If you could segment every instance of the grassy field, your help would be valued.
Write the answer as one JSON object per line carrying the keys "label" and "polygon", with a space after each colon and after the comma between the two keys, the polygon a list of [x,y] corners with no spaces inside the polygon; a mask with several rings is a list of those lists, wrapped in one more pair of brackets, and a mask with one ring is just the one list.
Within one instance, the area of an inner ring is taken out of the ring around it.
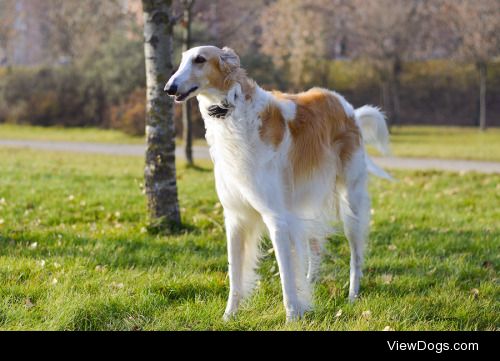
{"label": "grassy field", "polygon": [[391,147],[394,155],[404,157],[440,158],[471,159],[489,161],[500,161],[500,128],[490,128],[485,132],[481,132],[476,128],[454,127],[425,127],[409,126],[407,127],[393,127],[391,137]]}
{"label": "grassy field", "polygon": [[[373,223],[360,300],[352,305],[347,302],[349,262],[348,242],[340,235],[331,237],[315,293],[316,309],[299,322],[286,325],[275,261],[267,251],[262,263],[260,288],[244,307],[236,320],[226,323],[221,320],[228,288],[226,255],[221,206],[217,203],[210,166],[197,170],[178,165],[179,194],[185,231],[178,235],[164,236],[147,234],[145,200],[142,191],[142,159],[138,157],[119,157],[38,152],[0,148],[0,329],[97,330],[237,330],[295,329],[304,330],[381,330],[387,327],[397,330],[496,330],[500,328],[500,312],[498,279],[500,236],[500,175],[460,174],[432,172],[393,172],[400,181],[392,183],[372,178],[370,186],[373,197]],[[264,242],[264,250],[271,248],[269,242]]]}
{"label": "grassy field", "polygon": [[[144,144],[145,140],[143,136],[132,136],[118,130],[94,128],[90,127],[82,128],[44,127],[36,126],[24,126],[9,124],[0,124],[0,139],[55,141],[82,142],[101,143],[126,144]],[[195,139],[193,143],[196,145],[206,145],[205,139]],[[182,140],[176,139],[177,144],[181,144]]]}
{"label": "grassy field", "polygon": [[[485,132],[480,132],[477,128],[408,126],[409,127],[393,127],[391,138],[393,155],[407,157],[466,159],[470,159],[490,161],[500,161],[500,129],[496,128],[489,129]],[[141,144],[145,143],[143,137],[133,137],[116,130],[108,130],[93,128],[69,128],[20,126],[7,124],[0,124],[0,139],[18,139],[89,142],[106,143]],[[195,139],[195,145],[206,145],[204,139]],[[182,143],[177,139],[178,144]]]}
{"label": "grassy field", "polygon": [[82,128],[45,127],[37,126],[24,126],[9,124],[0,124],[0,139],[42,140],[47,141],[67,141],[82,142],[105,143],[132,144],[144,144],[144,138],[131,136],[117,130],[93,128],[92,127]]}

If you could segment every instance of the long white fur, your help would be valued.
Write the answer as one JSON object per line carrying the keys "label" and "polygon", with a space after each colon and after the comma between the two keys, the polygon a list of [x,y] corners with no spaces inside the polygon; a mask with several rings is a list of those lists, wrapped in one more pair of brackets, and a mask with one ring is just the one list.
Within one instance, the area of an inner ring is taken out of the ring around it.
{"label": "long white fur", "polygon": [[[370,201],[367,190],[367,170],[375,169],[375,175],[384,176],[384,172],[372,167],[363,147],[354,153],[346,167],[341,170],[334,154],[330,155],[333,161],[317,171],[311,179],[296,186],[291,180],[289,152],[292,140],[287,126],[283,140],[276,149],[271,145],[264,143],[259,136],[259,128],[262,124],[259,114],[271,103],[279,106],[286,121],[293,121],[297,107],[293,101],[278,99],[257,85],[251,100],[246,100],[238,84],[225,94],[215,89],[202,88],[196,93],[206,129],[206,136],[214,166],[216,189],[224,211],[226,229],[229,267],[230,292],[224,316],[227,320],[236,313],[242,300],[250,295],[258,278],[256,271],[258,265],[260,239],[266,231],[272,242],[281,277],[284,304],[288,321],[296,319],[312,307],[311,285],[319,265],[320,250],[326,238],[333,230],[331,225],[338,213],[351,247],[350,280],[349,299],[353,300],[358,296],[364,250],[368,233],[370,210]],[[332,92],[340,101],[348,115],[354,115],[364,137],[384,148],[388,143],[383,115],[377,108],[365,107],[355,110],[342,96]],[[207,107],[227,99],[234,107],[229,115],[223,119],[213,118],[208,114]],[[190,63],[183,58],[181,66],[171,79],[189,79]],[[194,48],[185,53],[184,58],[195,57],[199,48]],[[186,89],[192,84],[180,84]]]}

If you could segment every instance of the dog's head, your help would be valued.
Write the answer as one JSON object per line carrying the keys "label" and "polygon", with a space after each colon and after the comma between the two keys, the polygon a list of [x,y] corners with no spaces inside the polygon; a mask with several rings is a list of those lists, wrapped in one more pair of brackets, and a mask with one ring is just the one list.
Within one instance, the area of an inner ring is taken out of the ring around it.
{"label": "dog's head", "polygon": [[188,50],[182,54],[182,59],[178,69],[171,77],[165,86],[164,90],[171,96],[175,97],[175,102],[182,102],[195,96],[201,93],[213,92],[222,94],[228,91],[231,85],[229,80],[230,74],[240,67],[240,60],[238,56],[232,49],[225,47],[221,49],[214,46],[200,46]]}

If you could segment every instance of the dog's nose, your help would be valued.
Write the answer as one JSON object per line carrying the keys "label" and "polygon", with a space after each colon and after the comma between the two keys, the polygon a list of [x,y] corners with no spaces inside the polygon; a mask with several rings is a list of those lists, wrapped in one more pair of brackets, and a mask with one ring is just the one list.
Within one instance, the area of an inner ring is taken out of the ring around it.
{"label": "dog's nose", "polygon": [[164,89],[167,93],[167,94],[172,96],[176,94],[178,89],[177,85],[174,83],[169,86],[167,83]]}

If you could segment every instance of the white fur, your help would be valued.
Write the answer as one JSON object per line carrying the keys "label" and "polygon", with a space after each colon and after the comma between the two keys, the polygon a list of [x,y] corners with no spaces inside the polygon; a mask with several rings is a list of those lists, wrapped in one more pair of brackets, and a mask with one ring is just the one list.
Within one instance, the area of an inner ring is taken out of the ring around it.
{"label": "white fur", "polygon": [[[298,318],[311,307],[311,282],[316,275],[320,257],[319,252],[326,237],[333,231],[331,224],[335,216],[335,198],[339,200],[339,213],[351,245],[351,285],[348,297],[353,301],[358,295],[364,246],[368,231],[370,202],[366,189],[366,156],[363,148],[354,154],[346,170],[339,170],[334,160],[327,168],[319,170],[315,176],[305,184],[297,185],[281,176],[290,168],[288,154],[291,142],[290,134],[287,130],[283,141],[277,150],[261,141],[258,130],[262,123],[258,115],[269,102],[277,102],[286,119],[292,120],[295,114],[295,103],[288,101],[279,101],[258,87],[252,102],[243,101],[243,97],[238,97],[233,112],[225,119],[210,118],[205,110],[214,100],[199,94],[200,109],[206,124],[206,136],[213,161],[217,192],[224,209],[227,229],[230,283],[230,294],[225,314],[226,320],[236,312],[241,300],[250,294],[257,280],[256,269],[258,262],[259,239],[266,229],[273,243],[281,275],[285,306],[289,320]],[[343,172],[342,181],[333,189],[337,174]]]}
{"label": "white fur", "polygon": [[[317,271],[322,245],[333,230],[331,226],[338,213],[351,247],[351,265],[349,299],[354,300],[358,295],[364,249],[368,232],[370,212],[370,201],[367,190],[367,158],[363,147],[354,153],[347,165],[342,168],[333,149],[328,156],[330,161],[309,179],[297,184],[292,179],[289,155],[292,139],[287,126],[283,140],[277,148],[260,140],[259,129],[262,124],[259,114],[271,103],[278,105],[286,121],[294,121],[296,104],[288,100],[280,100],[257,86],[251,100],[244,99],[240,85],[236,85],[226,94],[219,94],[209,89],[201,89],[197,96],[206,129],[206,136],[213,162],[217,194],[224,209],[228,251],[230,292],[224,316],[227,320],[236,313],[242,300],[251,294],[258,278],[256,271],[258,265],[260,239],[266,231],[272,242],[279,269],[287,320],[295,320],[312,306],[311,285]],[[355,117],[358,124],[379,115],[373,111],[355,111],[343,97],[335,93],[347,113]],[[207,108],[222,101],[227,99],[234,107],[224,119],[210,117]]]}

